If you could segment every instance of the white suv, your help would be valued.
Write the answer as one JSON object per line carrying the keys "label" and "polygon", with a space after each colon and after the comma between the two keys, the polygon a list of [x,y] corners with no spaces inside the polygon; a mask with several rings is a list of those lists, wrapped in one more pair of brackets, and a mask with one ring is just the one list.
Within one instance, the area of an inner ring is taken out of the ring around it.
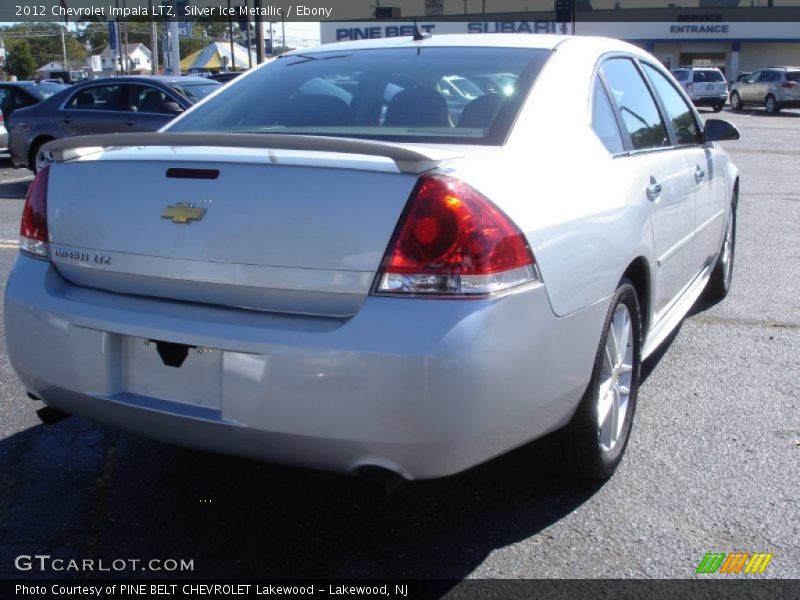
{"label": "white suv", "polygon": [[731,107],[735,110],[740,110],[747,104],[763,106],[769,114],[775,114],[782,108],[800,108],[800,67],[771,67],[751,73],[748,77],[734,85],[730,95]]}
{"label": "white suv", "polygon": [[671,71],[673,75],[696,106],[711,106],[715,112],[721,111],[725,104],[728,94],[728,86],[723,73],[716,67],[681,67]]}

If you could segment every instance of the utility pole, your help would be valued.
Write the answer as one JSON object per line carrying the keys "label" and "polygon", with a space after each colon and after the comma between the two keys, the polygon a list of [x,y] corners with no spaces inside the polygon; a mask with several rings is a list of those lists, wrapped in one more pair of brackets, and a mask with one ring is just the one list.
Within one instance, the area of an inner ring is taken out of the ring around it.
{"label": "utility pole", "polygon": [[236,72],[235,57],[234,41],[233,32],[233,21],[231,13],[231,0],[227,0],[228,16],[228,24],[229,40],[230,44],[231,66],[230,70]]}
{"label": "utility pole", "polygon": [[264,61],[264,41],[263,18],[260,13],[261,7],[261,0],[254,0],[254,7],[256,11],[255,21],[256,35],[256,55],[257,63],[260,64]]}
{"label": "utility pole", "polygon": [[177,16],[177,0],[174,2],[175,10],[175,16],[169,21],[168,36],[170,47],[170,75],[177,76],[181,75],[180,61],[179,30]]}
{"label": "utility pole", "polygon": [[[116,42],[117,54],[117,65],[121,75],[122,71],[122,52],[120,24],[119,16],[117,16],[115,23],[115,31],[114,33]],[[115,0],[117,11],[119,11],[119,0]]]}
{"label": "utility pole", "polygon": [[[125,74],[128,75],[130,70],[128,50],[128,22],[127,17],[124,20],[125,31],[124,32],[124,39],[125,43],[124,47],[125,67]],[[123,13],[126,13],[126,0],[123,0]]]}
{"label": "utility pole", "polygon": [[64,25],[61,29],[61,38],[63,61],[63,69],[68,71],[69,67],[67,61],[67,57],[65,37],[66,23],[65,19]]}
{"label": "utility pole", "polygon": [[153,12],[153,7],[152,0],[148,0],[149,6],[151,33],[151,51],[152,55],[151,62],[151,75],[158,75],[158,42],[157,27]]}

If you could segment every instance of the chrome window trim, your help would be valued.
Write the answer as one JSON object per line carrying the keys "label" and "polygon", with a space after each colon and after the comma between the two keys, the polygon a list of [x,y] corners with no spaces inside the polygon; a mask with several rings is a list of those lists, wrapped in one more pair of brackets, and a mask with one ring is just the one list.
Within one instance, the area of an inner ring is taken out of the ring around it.
{"label": "chrome window trim", "polygon": [[[593,70],[588,102],[588,124],[592,129],[592,111],[591,107],[594,88],[594,83],[596,76],[602,82],[615,114],[623,139],[623,143],[626,147],[624,152],[611,154],[612,158],[634,157],[644,154],[676,150],[684,150],[690,148],[713,147],[713,143],[709,144],[702,142],[695,144],[674,144],[671,128],[664,123],[671,145],[653,148],[633,149],[630,143],[630,136],[620,121],[619,111],[602,73],[601,68],[606,61],[617,58],[626,58],[633,61],[636,68],[639,72],[652,96],[663,122],[664,120],[660,98],[651,88],[651,83],[642,69],[638,61],[643,60],[647,64],[661,70],[650,61],[626,52],[616,51],[605,53],[599,57]],[[693,103],[688,103],[700,131],[704,130],[702,119]],[[684,89],[679,85],[679,92],[686,102],[687,97]]]}

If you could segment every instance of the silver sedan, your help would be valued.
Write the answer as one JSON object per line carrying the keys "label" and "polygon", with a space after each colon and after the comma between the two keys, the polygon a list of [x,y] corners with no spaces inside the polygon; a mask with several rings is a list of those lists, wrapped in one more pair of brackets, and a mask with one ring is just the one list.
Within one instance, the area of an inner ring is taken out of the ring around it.
{"label": "silver sedan", "polygon": [[[165,441],[213,451],[345,472],[378,471],[411,479],[447,476],[548,434],[573,474],[602,479],[615,472],[630,436],[642,363],[675,328],[702,292],[721,300],[731,287],[739,175],[718,141],[738,138],[736,128],[719,119],[703,122],[680,86],[650,54],[623,42],[598,38],[490,34],[401,38],[338,44],[289,53],[240,77],[185,113],[161,132],[64,139],[42,148],[51,164],[38,173],[25,205],[20,254],[6,288],[5,325],[10,360],[30,394],[49,405]],[[445,98],[442,83],[456,79],[475,82],[475,98]],[[503,79],[491,89],[479,83]]]}

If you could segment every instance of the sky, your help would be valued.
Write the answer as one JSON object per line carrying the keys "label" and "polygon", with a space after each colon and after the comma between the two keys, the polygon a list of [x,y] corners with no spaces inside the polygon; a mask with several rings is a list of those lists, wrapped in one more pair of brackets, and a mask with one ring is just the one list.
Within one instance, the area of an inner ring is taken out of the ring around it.
{"label": "sky", "polygon": [[[290,47],[307,47],[319,45],[320,41],[320,26],[319,22],[285,22],[286,34],[286,45]],[[273,33],[275,45],[279,45],[282,39],[281,23],[277,22],[273,24]],[[265,34],[267,38],[269,34]]]}

